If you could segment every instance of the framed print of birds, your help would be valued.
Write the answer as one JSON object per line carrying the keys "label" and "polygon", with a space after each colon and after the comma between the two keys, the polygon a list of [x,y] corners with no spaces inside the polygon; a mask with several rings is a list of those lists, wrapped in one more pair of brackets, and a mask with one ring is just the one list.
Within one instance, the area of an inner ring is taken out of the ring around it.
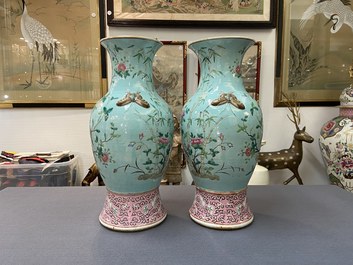
{"label": "framed print of birds", "polygon": [[29,104],[40,106],[54,105],[63,106],[76,106],[91,107],[103,94],[103,85],[102,62],[99,39],[103,36],[100,27],[101,19],[98,0],[79,0],[75,1],[63,0],[10,0],[0,2],[0,97],[0,108],[21,106]]}
{"label": "framed print of birds", "polygon": [[276,88],[275,95],[275,106],[282,106],[285,101],[282,94],[296,94],[298,102],[302,105],[337,105],[339,101],[339,96],[344,88],[351,84],[349,73],[349,69],[353,64],[353,3],[349,0],[285,0],[279,2],[279,21],[277,29],[277,59],[275,83]]}

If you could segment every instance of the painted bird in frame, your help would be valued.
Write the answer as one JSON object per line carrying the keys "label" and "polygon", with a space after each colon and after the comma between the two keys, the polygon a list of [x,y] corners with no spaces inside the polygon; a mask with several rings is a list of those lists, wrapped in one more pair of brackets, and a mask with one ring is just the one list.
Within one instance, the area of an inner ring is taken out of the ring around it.
{"label": "painted bird in frame", "polygon": [[[35,57],[35,53],[37,53],[37,58],[39,75],[39,79],[37,81],[41,87],[46,87],[50,86],[49,77],[48,75],[43,75],[45,71],[49,74],[54,74],[55,70],[55,64],[58,59],[58,43],[53,37],[51,33],[42,23],[37,20],[33,18],[28,14],[26,1],[22,0],[23,8],[23,12],[21,18],[21,32],[24,39],[27,45],[31,52],[32,60],[30,78],[23,85],[25,89],[32,86]],[[47,68],[44,72],[41,62],[46,63]]]}
{"label": "painted bird in frame", "polygon": [[339,31],[344,24],[348,25],[353,31],[353,12],[351,8],[351,0],[314,0],[312,4],[305,10],[301,18],[300,25],[301,30],[309,20],[318,14],[323,14],[328,20],[326,24],[332,23],[330,30],[331,33],[335,33]]}

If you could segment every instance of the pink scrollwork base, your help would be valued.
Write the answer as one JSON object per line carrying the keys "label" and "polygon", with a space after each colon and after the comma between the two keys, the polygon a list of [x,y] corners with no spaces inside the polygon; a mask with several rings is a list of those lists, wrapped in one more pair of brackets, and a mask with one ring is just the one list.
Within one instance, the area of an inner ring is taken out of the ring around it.
{"label": "pink scrollwork base", "polygon": [[246,196],[246,189],[232,193],[219,193],[209,192],[196,187],[196,192],[193,204],[189,211],[190,217],[196,222],[204,226],[217,229],[237,229],[250,224],[253,220],[253,215],[247,203]]}
{"label": "pink scrollwork base", "polygon": [[157,225],[163,221],[166,217],[167,213],[162,204],[158,188],[148,192],[136,194],[119,194],[107,190],[107,193],[103,209],[100,214],[99,220],[102,225],[110,229],[121,231],[135,231],[147,229]]}

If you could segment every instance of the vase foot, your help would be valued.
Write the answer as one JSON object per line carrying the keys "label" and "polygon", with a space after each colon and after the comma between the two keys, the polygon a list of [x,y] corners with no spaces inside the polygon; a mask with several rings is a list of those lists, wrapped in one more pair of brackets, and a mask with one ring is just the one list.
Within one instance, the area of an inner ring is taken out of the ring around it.
{"label": "vase foot", "polygon": [[99,220],[102,225],[110,229],[118,231],[138,231],[147,229],[155,226],[161,223],[166,217],[167,213],[162,204],[158,188],[154,189],[155,190],[137,194],[120,194],[107,190],[107,193],[103,209],[99,216]]}
{"label": "vase foot", "polygon": [[254,217],[247,203],[246,196],[246,189],[237,192],[227,193],[220,193],[210,192],[196,187],[196,192],[193,204],[189,211],[190,216],[196,223],[210,228],[226,230],[242,228],[252,223]]}

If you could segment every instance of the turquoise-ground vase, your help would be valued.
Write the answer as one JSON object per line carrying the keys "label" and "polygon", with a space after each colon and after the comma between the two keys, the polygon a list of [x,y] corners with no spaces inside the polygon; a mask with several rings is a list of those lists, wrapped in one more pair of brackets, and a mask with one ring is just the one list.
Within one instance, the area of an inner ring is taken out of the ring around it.
{"label": "turquoise-ground vase", "polygon": [[235,229],[243,227],[253,222],[253,215],[247,203],[246,196],[247,186],[256,165],[262,138],[262,112],[256,101],[245,90],[241,74],[241,64],[245,51],[256,42],[251,39],[239,37],[220,37],[201,40],[191,43],[188,47],[197,54],[200,66],[201,77],[197,91],[184,105],[181,124],[182,134],[182,142],[188,166],[196,187],[196,192],[194,200],[189,212],[191,218],[196,222],[207,227],[218,229]]}
{"label": "turquoise-ground vase", "polygon": [[97,166],[107,188],[107,194],[104,205],[99,217],[100,224],[108,228],[120,231],[136,231],[146,229],[157,225],[163,221],[167,214],[163,207],[159,193],[159,186],[166,169],[171,149],[174,128],[172,112],[167,104],[157,93],[154,88],[152,76],[152,63],[156,52],[162,46],[161,42],[151,39],[139,37],[109,37],[101,40],[101,44],[108,52],[112,67],[112,76],[108,93],[97,102],[91,113],[90,122],[90,131],[93,154]]}

